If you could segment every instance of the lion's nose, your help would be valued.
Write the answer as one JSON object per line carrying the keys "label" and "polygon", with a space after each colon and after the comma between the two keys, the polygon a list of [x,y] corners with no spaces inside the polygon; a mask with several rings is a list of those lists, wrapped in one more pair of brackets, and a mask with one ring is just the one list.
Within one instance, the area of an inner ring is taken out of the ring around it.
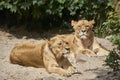
{"label": "lion's nose", "polygon": [[82,32],[86,32],[86,30],[82,30]]}
{"label": "lion's nose", "polygon": [[71,48],[67,48],[65,49],[69,51],[70,49]]}

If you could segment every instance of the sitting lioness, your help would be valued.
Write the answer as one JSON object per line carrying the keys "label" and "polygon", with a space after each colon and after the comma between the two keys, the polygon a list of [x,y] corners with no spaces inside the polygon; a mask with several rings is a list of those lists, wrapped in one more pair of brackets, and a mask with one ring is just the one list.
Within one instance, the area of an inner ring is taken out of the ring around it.
{"label": "sitting lioness", "polygon": [[[71,75],[76,72],[76,70],[67,59],[67,54],[68,56],[70,52],[69,43],[63,39],[57,38],[52,38],[51,40],[43,42],[43,43],[38,44],[30,43],[26,43],[18,44],[14,47],[12,51],[11,50],[10,59],[11,63],[16,64],[18,64],[26,66],[31,66],[40,68],[41,67],[45,67],[48,72],[51,73],[57,73],[64,76],[68,76]],[[61,68],[64,67],[65,65],[66,69]]]}
{"label": "sitting lioness", "polygon": [[[71,22],[71,26],[72,24],[74,31],[75,29],[75,33],[74,34],[58,35],[54,37],[61,37],[59,36],[63,37],[67,40],[68,40],[69,43],[71,47],[71,53],[72,53],[70,57],[73,59],[72,56],[73,57],[75,58],[77,55],[77,54],[81,53],[89,56],[96,56],[94,55],[99,56],[108,55],[109,51],[101,47],[94,36],[92,30],[94,22],[95,24],[94,20],[89,21],[85,20],[81,20],[77,21],[72,20]],[[71,60],[73,61],[75,60]]]}

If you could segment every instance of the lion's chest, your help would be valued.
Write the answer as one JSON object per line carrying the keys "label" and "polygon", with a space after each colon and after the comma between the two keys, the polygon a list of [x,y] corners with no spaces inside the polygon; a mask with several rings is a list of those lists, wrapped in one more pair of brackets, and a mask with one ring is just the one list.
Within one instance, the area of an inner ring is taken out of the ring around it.
{"label": "lion's chest", "polygon": [[76,45],[75,43],[77,49],[88,49],[92,50],[93,46],[92,48],[93,44],[92,46],[93,42],[93,40],[89,39],[87,40],[82,40],[76,41]]}
{"label": "lion's chest", "polygon": [[88,41],[81,43],[83,48],[85,49],[89,49],[92,50],[92,45],[91,41]]}

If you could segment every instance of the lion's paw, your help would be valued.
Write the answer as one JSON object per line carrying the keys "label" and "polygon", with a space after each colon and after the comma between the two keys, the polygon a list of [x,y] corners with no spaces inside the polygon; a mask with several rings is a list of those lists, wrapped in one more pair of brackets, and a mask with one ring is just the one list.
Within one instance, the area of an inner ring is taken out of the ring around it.
{"label": "lion's paw", "polygon": [[76,68],[75,68],[72,66],[70,66],[67,70],[67,75],[68,77],[77,72]]}

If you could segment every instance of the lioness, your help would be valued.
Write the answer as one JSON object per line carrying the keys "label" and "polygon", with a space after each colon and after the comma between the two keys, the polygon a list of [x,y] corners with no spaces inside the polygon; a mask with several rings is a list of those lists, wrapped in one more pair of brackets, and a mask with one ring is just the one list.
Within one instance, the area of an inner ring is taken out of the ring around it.
{"label": "lioness", "polygon": [[[47,41],[44,42],[39,44],[29,43],[18,44],[14,47],[12,51],[11,50],[10,59],[11,63],[18,64],[26,66],[32,66],[40,68],[41,67],[45,67],[48,72],[51,73],[57,73],[64,76],[68,76],[76,72],[76,70],[67,59],[67,54],[68,56],[70,52],[69,43],[63,39],[57,38],[52,38],[51,40]],[[63,69],[62,67],[66,68],[68,69]]]}
{"label": "lioness", "polygon": [[[58,35],[54,37],[61,37],[59,36],[65,37],[65,40],[66,38],[71,46],[71,54],[72,52],[71,56],[73,57],[77,57],[75,56],[80,53],[90,56],[95,56],[95,55],[99,56],[108,55],[109,51],[105,49],[102,48],[99,44],[94,36],[92,30],[94,22],[95,24],[94,20],[89,21],[85,20],[81,20],[77,21],[72,20],[71,22],[71,26],[72,24],[74,31],[75,29],[75,33],[74,34]],[[74,61],[73,59],[72,61]]]}
{"label": "lioness", "polygon": [[90,55],[92,52],[92,55],[96,54],[98,56],[108,55],[109,51],[102,47],[97,41],[96,36],[95,38],[92,31],[93,25],[95,22],[94,20],[89,21],[85,20],[81,20],[77,21],[72,20],[71,23],[71,24],[73,27],[75,31],[75,32],[72,43],[75,45],[76,43],[76,47],[75,50],[79,45],[78,50],[83,50],[82,54],[83,52],[84,54],[84,50],[86,53],[86,51],[90,52]]}

